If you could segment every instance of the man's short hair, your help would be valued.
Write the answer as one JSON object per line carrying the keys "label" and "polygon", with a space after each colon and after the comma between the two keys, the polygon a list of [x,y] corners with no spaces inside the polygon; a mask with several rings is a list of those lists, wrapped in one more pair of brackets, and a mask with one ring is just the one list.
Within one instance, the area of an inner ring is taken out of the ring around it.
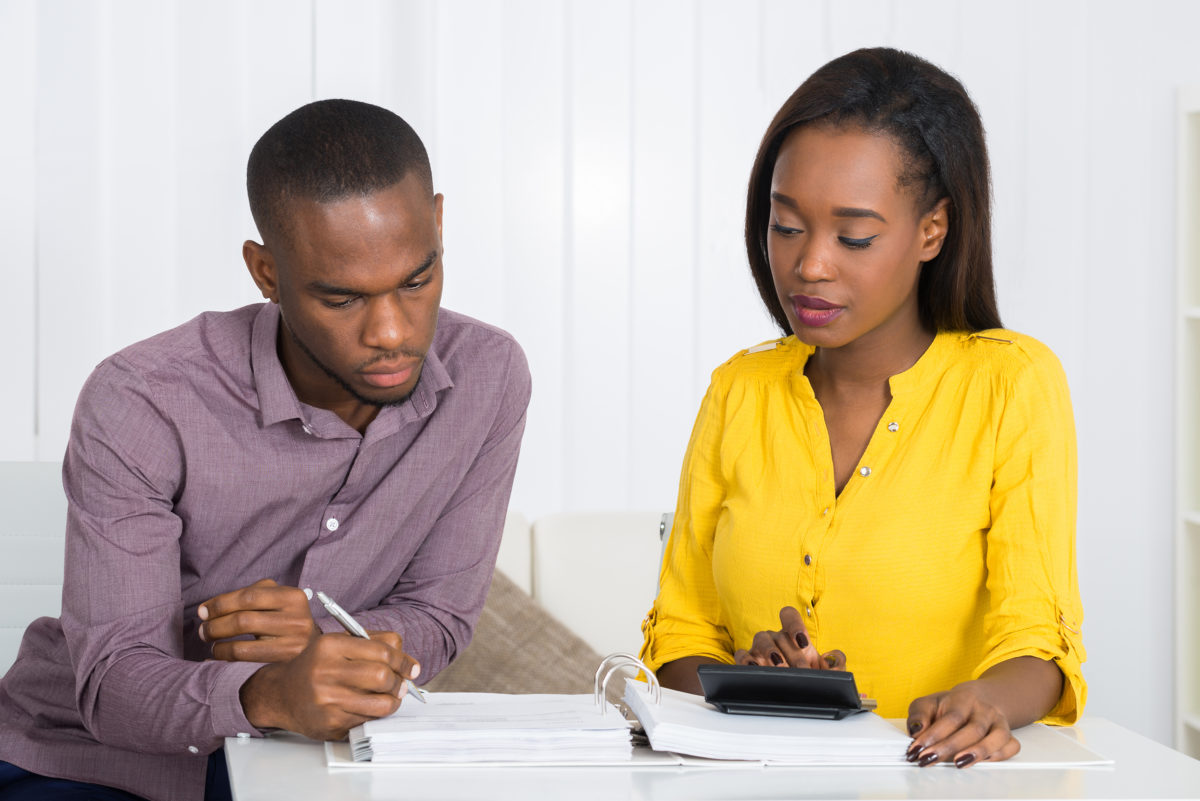
{"label": "man's short hair", "polygon": [[266,131],[252,149],[247,166],[247,189],[252,215],[264,241],[292,233],[285,205],[294,198],[327,203],[388,188],[413,173],[420,179],[433,200],[431,171],[426,150],[414,130],[395,113],[371,104],[341,98],[312,102],[288,114]]}

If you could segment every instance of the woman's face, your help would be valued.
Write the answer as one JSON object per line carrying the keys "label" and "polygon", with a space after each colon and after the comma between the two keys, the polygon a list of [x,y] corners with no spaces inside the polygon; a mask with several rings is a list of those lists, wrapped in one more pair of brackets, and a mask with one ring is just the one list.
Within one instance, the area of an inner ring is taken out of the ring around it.
{"label": "woman's face", "polygon": [[905,346],[915,337],[925,336],[918,314],[917,284],[922,264],[937,255],[945,238],[947,216],[945,201],[927,214],[920,214],[912,192],[898,185],[903,165],[901,149],[891,138],[854,129],[809,124],[789,134],[782,145],[773,170],[767,252],[778,297],[798,340],[825,349],[851,345]]}

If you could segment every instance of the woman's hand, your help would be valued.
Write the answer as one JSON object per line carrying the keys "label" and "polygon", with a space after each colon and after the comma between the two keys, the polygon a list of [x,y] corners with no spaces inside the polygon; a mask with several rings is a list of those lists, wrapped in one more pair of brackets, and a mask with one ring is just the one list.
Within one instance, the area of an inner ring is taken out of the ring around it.
{"label": "woman's hand", "polygon": [[960,684],[950,690],[916,699],[909,707],[908,730],[914,739],[907,753],[909,761],[925,766],[942,761],[952,761],[960,768],[982,761],[1002,761],[1017,754],[1021,746],[1011,731],[1040,719],[1053,708],[1062,691],[1063,676],[1056,663],[1031,656],[1022,656],[1003,661],[985,671],[978,679]]}
{"label": "woman's hand", "polygon": [[907,724],[913,740],[907,753],[908,760],[924,767],[940,761],[952,761],[961,769],[980,761],[999,761],[1007,759],[1019,752],[1020,744],[1012,734],[1007,718],[996,706],[986,700],[976,682],[965,682],[948,691],[918,698],[910,706]]}
{"label": "woman's hand", "polygon": [[743,665],[784,666],[818,669],[829,669],[846,670],[846,657],[840,650],[833,650],[821,655],[808,636],[799,611],[795,607],[785,606],[779,612],[781,627],[780,631],[760,631],[754,636],[750,650],[740,649],[734,653],[735,663]]}

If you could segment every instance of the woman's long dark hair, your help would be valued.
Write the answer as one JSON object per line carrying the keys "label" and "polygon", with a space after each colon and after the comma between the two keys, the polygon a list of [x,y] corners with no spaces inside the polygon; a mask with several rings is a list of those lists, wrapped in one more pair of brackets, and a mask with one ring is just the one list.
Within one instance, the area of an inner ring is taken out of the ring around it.
{"label": "woman's long dark hair", "polygon": [[995,296],[991,242],[990,174],[983,127],[977,109],[960,82],[934,65],[910,53],[887,48],[861,49],[833,60],[814,72],[785,102],[768,127],[755,160],[748,188],[745,239],[749,261],[761,298],[783,332],[793,333],[776,292],[767,254],[766,234],[770,220],[770,189],[774,167],[780,147],[788,134],[800,126],[816,123],[857,128],[870,133],[886,134],[899,144],[907,156],[899,181],[915,195],[924,215],[943,198],[949,198],[949,228],[939,255],[922,267],[917,290],[921,323],[932,331],[955,330],[975,331],[1001,327]]}

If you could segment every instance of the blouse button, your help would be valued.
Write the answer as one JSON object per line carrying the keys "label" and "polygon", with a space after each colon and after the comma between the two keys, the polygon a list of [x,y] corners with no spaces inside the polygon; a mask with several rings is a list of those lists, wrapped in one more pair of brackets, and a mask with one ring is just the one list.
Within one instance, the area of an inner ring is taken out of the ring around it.
{"label": "blouse button", "polygon": [[804,559],[804,563],[806,566],[811,565],[812,561],[812,558],[810,554],[805,554]]}
{"label": "blouse button", "polygon": [[893,421],[889,423],[887,427],[888,431],[895,433],[899,430],[899,424]]}
{"label": "blouse button", "polygon": [[859,469],[860,476],[867,477],[871,474],[871,468],[866,466]]}
{"label": "blouse button", "polygon": [[806,607],[806,612],[807,616],[811,617],[812,615],[812,611],[811,607]]}
{"label": "blouse button", "polygon": [[825,508],[822,513],[823,515],[827,515],[830,511],[830,507],[825,507]]}

